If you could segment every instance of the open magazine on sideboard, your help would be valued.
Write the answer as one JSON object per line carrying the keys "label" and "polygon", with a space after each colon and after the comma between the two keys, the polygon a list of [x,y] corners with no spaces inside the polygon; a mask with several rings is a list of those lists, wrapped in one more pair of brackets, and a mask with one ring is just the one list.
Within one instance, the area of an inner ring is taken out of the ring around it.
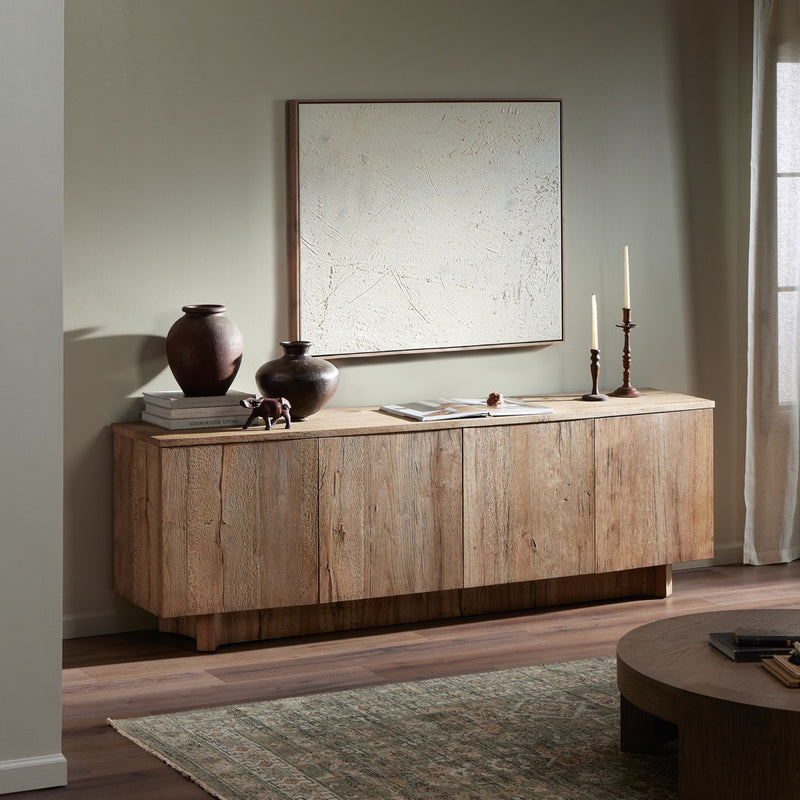
{"label": "open magazine on sideboard", "polygon": [[473,417],[533,415],[552,414],[554,409],[543,405],[528,403],[516,399],[506,398],[499,405],[488,405],[484,400],[465,398],[444,398],[435,400],[417,400],[399,404],[384,405],[380,407],[381,411],[397,416],[422,421],[431,421]]}

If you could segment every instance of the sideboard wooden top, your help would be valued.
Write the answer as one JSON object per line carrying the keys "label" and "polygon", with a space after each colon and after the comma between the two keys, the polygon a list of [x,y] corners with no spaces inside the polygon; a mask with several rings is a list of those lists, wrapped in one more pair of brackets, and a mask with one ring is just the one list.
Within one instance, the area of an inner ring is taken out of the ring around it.
{"label": "sideboard wooden top", "polygon": [[268,440],[402,432],[499,425],[541,424],[550,422],[682,411],[714,408],[714,401],[668,391],[647,388],[639,398],[611,398],[607,401],[595,402],[582,401],[577,394],[534,395],[524,396],[524,400],[552,407],[555,414],[511,417],[485,417],[433,422],[406,420],[382,412],[376,407],[325,408],[303,421],[294,422],[288,431],[281,420],[268,432],[261,423],[246,430],[239,428],[219,428],[204,430],[171,431],[146,423],[138,422],[113,424],[112,429],[116,434],[144,440],[159,447],[194,446],[205,444],[238,443]]}

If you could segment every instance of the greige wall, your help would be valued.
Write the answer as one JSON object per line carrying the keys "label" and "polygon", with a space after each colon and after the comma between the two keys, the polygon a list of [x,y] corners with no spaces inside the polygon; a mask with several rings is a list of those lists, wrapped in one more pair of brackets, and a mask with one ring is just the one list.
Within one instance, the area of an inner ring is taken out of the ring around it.
{"label": "greige wall", "polygon": [[224,302],[245,336],[245,358],[235,388],[251,391],[256,367],[279,354],[278,341],[288,335],[283,104],[290,98],[398,98],[563,97],[565,343],[543,348],[340,363],[342,377],[334,405],[367,404],[452,393],[584,391],[588,387],[589,297],[598,294],[606,389],[619,384],[622,246],[630,244],[632,299],[635,319],[634,382],[709,396],[717,401],[717,560],[737,561],[741,545],[742,375],[743,200],[746,196],[746,151],[741,64],[747,57],[748,2],[677,0],[254,0],[66,0],[65,245],[64,290],[65,360],[65,628],[67,635],[107,632],[148,622],[112,594],[111,421],[133,419],[142,389],[176,389],[163,354],[163,338],[185,302]]}
{"label": "greige wall", "polygon": [[0,643],[0,794],[63,784],[68,773],[61,751],[62,469],[62,225],[63,151],[62,144],[64,4],[50,0],[0,0],[0,164],[0,374],[2,378],[0,425]]}

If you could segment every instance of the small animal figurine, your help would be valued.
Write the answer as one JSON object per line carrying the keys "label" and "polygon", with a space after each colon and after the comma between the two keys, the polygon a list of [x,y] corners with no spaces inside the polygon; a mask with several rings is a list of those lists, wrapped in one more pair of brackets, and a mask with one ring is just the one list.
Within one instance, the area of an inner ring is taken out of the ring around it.
{"label": "small animal figurine", "polygon": [[288,430],[291,426],[290,412],[291,406],[288,400],[282,397],[278,398],[253,397],[243,399],[239,402],[243,407],[253,409],[242,429],[248,429],[259,417],[265,420],[267,430],[271,430],[275,422],[282,417],[285,421],[285,426]]}

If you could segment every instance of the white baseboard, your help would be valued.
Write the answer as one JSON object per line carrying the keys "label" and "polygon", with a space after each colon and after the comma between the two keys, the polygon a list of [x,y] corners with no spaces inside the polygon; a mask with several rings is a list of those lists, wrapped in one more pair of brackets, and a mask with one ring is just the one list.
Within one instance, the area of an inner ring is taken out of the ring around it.
{"label": "white baseboard", "polygon": [[687,562],[673,565],[673,569],[677,570],[719,566],[743,563],[743,547],[741,543],[727,543],[725,544],[716,544],[714,558]]}
{"label": "white baseboard", "polygon": [[49,755],[4,761],[0,761],[0,794],[6,794],[67,785],[67,762],[62,753]]}

